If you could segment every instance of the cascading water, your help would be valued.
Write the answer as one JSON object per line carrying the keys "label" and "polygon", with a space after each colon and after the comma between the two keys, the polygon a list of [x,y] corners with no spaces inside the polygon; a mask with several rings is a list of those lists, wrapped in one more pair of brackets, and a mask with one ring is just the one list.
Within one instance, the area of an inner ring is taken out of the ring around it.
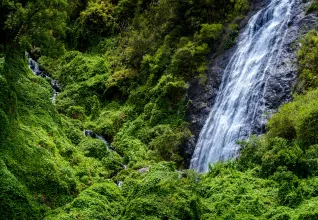
{"label": "cascading water", "polygon": [[251,133],[252,126],[255,120],[259,119],[264,112],[265,108],[264,94],[268,77],[275,69],[275,65],[287,32],[292,8],[296,0],[272,0],[268,6],[261,10],[250,19],[245,30],[239,37],[239,41],[237,48],[225,70],[219,92],[213,107],[207,120],[200,134],[191,162],[190,167],[198,171],[203,172],[207,171],[210,163],[212,164],[216,162],[236,157],[238,153],[239,147],[236,143],[237,140],[241,140],[247,138]]}
{"label": "cascading water", "polygon": [[[104,142],[108,149],[112,151],[113,150],[114,150],[113,148],[102,136],[98,135],[92,131],[90,130],[84,130],[84,135],[88,137],[92,137],[93,138],[102,140]],[[117,184],[118,187],[122,187],[122,186],[124,182],[122,181],[118,181]],[[126,170],[127,169],[127,165],[122,165],[124,170]]]}
{"label": "cascading water", "polygon": [[52,101],[54,102],[56,98],[56,97],[60,91],[60,85],[59,85],[57,80],[55,80],[50,77],[44,72],[40,70],[38,63],[34,60],[27,54],[28,58],[28,64],[30,68],[36,76],[41,76],[39,77],[45,78],[50,81],[52,87],[54,91],[53,96],[51,98]]}
{"label": "cascading water", "polygon": [[109,144],[102,136],[98,135],[92,131],[90,130],[84,130],[84,132],[83,132],[85,136],[90,137],[97,139],[99,139],[103,141],[108,148]]}

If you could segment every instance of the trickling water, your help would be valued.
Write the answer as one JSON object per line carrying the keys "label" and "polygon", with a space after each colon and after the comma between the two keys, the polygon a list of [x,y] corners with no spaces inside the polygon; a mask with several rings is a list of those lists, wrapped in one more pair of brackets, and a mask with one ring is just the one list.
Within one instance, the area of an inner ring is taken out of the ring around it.
{"label": "trickling water", "polygon": [[98,135],[92,131],[90,130],[84,130],[84,135],[88,137],[88,136],[93,138],[102,140],[108,148],[109,144],[102,136]]}
{"label": "trickling water", "polygon": [[276,60],[281,51],[281,48],[290,22],[291,10],[296,0],[272,0],[270,4],[252,17],[249,21],[245,30],[239,37],[239,42],[236,51],[225,69],[220,89],[213,107],[207,120],[200,134],[194,154],[192,158],[190,167],[201,172],[206,172],[210,163],[212,164],[216,162],[229,159],[237,156],[239,148],[235,141],[247,138],[251,133],[251,129],[255,120],[261,116],[260,114],[265,108],[264,95],[267,79],[271,72],[275,70]]}
{"label": "trickling water", "polygon": [[38,63],[34,60],[27,54],[28,58],[28,64],[30,68],[36,76],[41,76],[39,77],[45,78],[49,80],[54,91],[53,96],[51,98],[52,101],[55,102],[56,97],[60,91],[60,85],[59,85],[57,80],[55,80],[50,77],[44,72],[40,70]]}

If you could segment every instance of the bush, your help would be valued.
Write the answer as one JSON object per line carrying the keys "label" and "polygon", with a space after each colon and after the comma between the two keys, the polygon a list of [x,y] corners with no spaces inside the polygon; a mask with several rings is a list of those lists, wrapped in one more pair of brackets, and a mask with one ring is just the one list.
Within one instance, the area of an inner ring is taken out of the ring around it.
{"label": "bush", "polygon": [[318,175],[318,145],[311,145],[306,152],[306,159],[305,159],[307,164],[309,175],[316,176]]}
{"label": "bush", "polygon": [[153,132],[155,136],[151,141],[149,144],[149,147],[154,150],[157,151],[162,158],[167,161],[174,161],[180,163],[182,160],[180,156],[178,155],[179,153],[179,147],[184,140],[188,138],[191,134],[191,133],[186,127],[174,128],[169,127],[171,126],[165,125],[159,125],[153,128]]}
{"label": "bush", "polygon": [[98,56],[93,56],[85,55],[79,52],[75,51],[70,51],[65,54],[60,61],[61,65],[58,71],[58,79],[60,84],[64,87],[73,83],[77,83],[86,81],[97,75],[108,74],[109,70],[109,66],[107,62],[102,58]]}
{"label": "bush", "polygon": [[166,219],[164,218],[173,219],[198,219],[200,214],[199,201],[196,196],[192,194],[191,190],[186,185],[192,180],[185,178],[180,178],[179,174],[172,163],[162,162],[153,166],[152,166],[149,172],[135,180],[128,177],[125,179],[123,187],[123,192],[127,197],[128,202],[124,214],[123,219]]}
{"label": "bush", "polygon": [[295,96],[294,102],[286,104],[282,106],[278,113],[273,116],[269,121],[267,126],[268,130],[268,137],[282,137],[289,140],[296,140],[300,142],[302,148],[306,148],[318,142],[317,136],[317,132],[314,132],[318,129],[316,120],[315,119],[317,115],[318,105],[317,96],[318,98],[318,90],[314,90],[309,92],[305,95],[299,95]]}
{"label": "bush", "polygon": [[102,140],[90,138],[91,137],[87,137],[80,142],[78,146],[81,150],[83,150],[85,156],[89,157],[93,157],[98,159],[102,159],[104,157],[110,153],[108,153],[109,149],[108,148],[109,146],[105,144]]}
{"label": "bush", "polygon": [[318,49],[318,32],[314,30],[310,32],[301,40],[302,46],[301,48],[298,52],[298,62],[299,70],[300,74],[298,78],[297,90],[300,91],[306,90],[318,87],[318,74],[317,70],[318,64],[318,55],[317,57]]}
{"label": "bush", "polygon": [[222,32],[223,26],[222,24],[202,24],[202,29],[201,27],[200,34],[201,36],[204,41],[209,42],[214,41],[218,39]]}
{"label": "bush", "polygon": [[236,170],[235,163],[220,163],[213,166],[206,175],[200,177],[196,189],[202,200],[202,206],[201,204],[202,214],[201,219],[262,219],[265,213],[269,211],[270,207],[275,206],[276,184],[275,182],[267,179],[256,178],[249,172],[242,173]]}
{"label": "bush", "polygon": [[183,47],[177,49],[171,59],[171,72],[174,74],[180,75],[185,77],[186,78],[193,76],[194,72],[198,72],[200,65],[205,62],[205,57],[208,52],[209,52],[209,48],[207,44],[206,43],[200,44],[194,43],[190,41]]}
{"label": "bush", "polygon": [[125,201],[120,192],[118,188],[114,183],[108,182],[101,183],[95,184],[85,190],[72,202],[61,208],[54,211],[49,215],[45,218],[46,220],[65,219],[103,219],[118,219],[118,216],[120,216],[122,209],[122,203]]}

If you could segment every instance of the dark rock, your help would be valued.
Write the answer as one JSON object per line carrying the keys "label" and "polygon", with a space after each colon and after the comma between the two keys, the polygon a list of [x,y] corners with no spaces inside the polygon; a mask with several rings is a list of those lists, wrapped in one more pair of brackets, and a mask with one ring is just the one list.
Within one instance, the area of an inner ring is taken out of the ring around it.
{"label": "dark rock", "polygon": [[52,84],[53,89],[57,92],[61,92],[61,90],[60,85],[59,85],[57,80],[52,80],[51,84]]}
{"label": "dark rock", "polygon": [[84,135],[88,137],[97,138],[97,134],[90,130],[84,130]]}

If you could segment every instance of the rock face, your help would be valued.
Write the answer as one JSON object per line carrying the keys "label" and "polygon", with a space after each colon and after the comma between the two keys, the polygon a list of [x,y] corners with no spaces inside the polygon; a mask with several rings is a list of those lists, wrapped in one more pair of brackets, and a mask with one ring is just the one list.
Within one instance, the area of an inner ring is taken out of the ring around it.
{"label": "rock face", "polygon": [[[297,52],[300,47],[299,41],[301,37],[309,31],[315,28],[318,22],[316,14],[306,14],[306,10],[309,6],[309,3],[305,3],[301,1],[297,1],[299,2],[294,6],[291,21],[289,24],[289,29],[285,37],[284,43],[282,46],[280,56],[277,57],[276,62],[276,67],[270,76],[266,83],[264,99],[265,99],[265,112],[271,113],[275,113],[280,106],[284,103],[291,101],[292,97],[292,88],[296,81],[297,75]],[[253,126],[254,133],[257,134],[263,133],[265,130],[265,123],[267,122],[268,118],[264,115],[264,117],[260,118]],[[264,110],[260,110],[264,114]]]}
{"label": "rock face", "polygon": [[[301,36],[315,27],[318,22],[315,14],[306,15],[305,12],[309,4],[299,1],[294,5],[291,21],[286,35],[286,39],[281,49],[282,51],[277,59],[276,67],[269,77],[265,87],[264,101],[265,109],[259,109],[260,115],[264,115],[264,112],[275,112],[280,105],[291,100],[292,87],[295,82],[297,74],[296,53],[300,46],[298,42]],[[185,159],[185,166],[188,166],[195,148],[197,140],[212,107],[220,86],[224,70],[237,47],[235,46],[221,55],[215,56],[211,55],[207,82],[203,85],[199,79],[192,79],[187,95],[190,104],[187,111],[187,120],[190,125],[190,129],[193,135],[190,139],[181,146],[180,150],[181,154]],[[254,0],[251,4],[251,10],[241,24],[242,32],[248,20],[253,15],[271,1],[267,0]],[[264,132],[265,124],[268,118],[261,117],[253,123],[253,133],[258,134]]]}

